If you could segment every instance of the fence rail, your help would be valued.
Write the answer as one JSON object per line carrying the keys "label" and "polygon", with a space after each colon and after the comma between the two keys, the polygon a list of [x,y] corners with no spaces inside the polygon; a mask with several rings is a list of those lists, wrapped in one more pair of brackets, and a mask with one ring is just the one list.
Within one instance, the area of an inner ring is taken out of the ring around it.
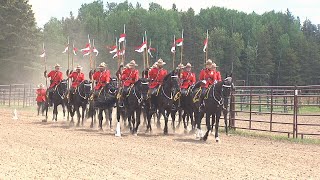
{"label": "fence rail", "polygon": [[0,105],[7,106],[21,106],[23,107],[32,106],[36,104],[35,97],[36,99],[36,88],[34,85],[28,84],[11,84],[9,85],[0,85]]}
{"label": "fence rail", "polygon": [[302,139],[304,135],[313,136],[320,136],[320,86],[313,85],[311,86],[237,86],[235,91],[231,93],[230,116],[229,122],[231,127],[241,129],[245,129],[257,131],[264,131],[280,133],[286,133],[290,137],[296,138],[300,135]]}

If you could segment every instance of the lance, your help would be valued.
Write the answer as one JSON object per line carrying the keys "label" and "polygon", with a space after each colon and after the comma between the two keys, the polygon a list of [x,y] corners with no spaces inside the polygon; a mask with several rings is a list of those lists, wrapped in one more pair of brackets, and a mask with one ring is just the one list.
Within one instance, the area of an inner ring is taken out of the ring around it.
{"label": "lance", "polygon": [[[126,36],[123,44],[123,49],[125,52],[126,46],[126,38],[127,40]],[[125,59],[125,53],[123,53],[122,58],[122,62],[124,65]],[[125,23],[124,25],[124,34],[126,34],[126,32],[125,29],[126,31],[125,27]]]}
{"label": "lance", "polygon": [[[146,45],[146,67],[149,67],[149,60],[148,49],[148,45],[147,34],[145,30],[145,39],[147,44]],[[144,67],[144,69],[145,69],[145,68]]]}
{"label": "lance", "polygon": [[205,56],[204,64],[205,64],[208,58],[208,43],[209,45],[208,40],[208,36],[209,38],[208,34],[208,30],[207,29],[206,43]]}
{"label": "lance", "polygon": [[[45,66],[44,64],[45,72],[47,72],[47,64],[46,55],[44,55],[44,62]],[[46,88],[48,88],[48,79],[47,74],[45,74],[46,84]],[[43,51],[45,52],[44,42],[43,45]]]}
{"label": "lance", "polygon": [[[183,48],[184,42],[182,42],[181,49],[181,56],[180,54],[181,58],[180,62],[182,65],[183,59]],[[183,38],[183,32],[184,30],[182,28],[182,40]],[[183,39],[183,41],[184,41],[184,40]]]}
{"label": "lance", "polygon": [[[175,48],[174,51],[172,52],[173,54],[173,63],[172,66],[173,64],[173,69],[174,71],[175,62]],[[176,47],[175,42],[175,36],[174,34],[173,43],[174,48]]]}

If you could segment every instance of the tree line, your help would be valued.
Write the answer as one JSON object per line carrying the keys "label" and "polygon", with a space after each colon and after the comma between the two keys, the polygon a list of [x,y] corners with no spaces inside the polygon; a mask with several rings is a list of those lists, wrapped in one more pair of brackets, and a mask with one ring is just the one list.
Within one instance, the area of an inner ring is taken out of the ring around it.
{"label": "tree line", "polygon": [[[58,19],[53,17],[45,24],[43,29],[36,28],[35,20],[30,6],[26,0],[6,1],[0,3],[0,22],[6,25],[0,27],[1,32],[0,39],[0,60],[2,64],[0,74],[0,82],[24,80],[28,77],[40,77],[44,62],[39,57],[44,41],[48,63],[51,68],[55,63],[60,63],[66,71],[67,63],[67,55],[62,53],[69,37],[78,49],[85,48],[88,33],[95,41],[95,46],[100,52],[96,59],[97,63],[105,61],[114,73],[117,68],[117,60],[112,58],[107,47],[115,44],[115,40],[123,31],[123,25],[126,24],[127,43],[126,50],[126,62],[134,58],[139,65],[140,71],[143,64],[141,54],[134,51],[142,42],[142,37],[147,30],[148,40],[152,39],[152,47],[156,49],[150,64],[160,57],[167,62],[166,69],[172,70],[172,55],[170,51],[174,35],[180,39],[182,28],[184,32],[183,62],[193,64],[195,73],[199,73],[203,66],[205,56],[202,50],[207,29],[209,31],[208,56],[216,62],[222,74],[233,72],[235,79],[245,81],[247,85],[297,85],[320,84],[320,25],[316,25],[307,19],[302,22],[289,11],[283,12],[272,11],[259,15],[254,12],[249,14],[229,9],[217,7],[212,7],[200,10],[197,15],[191,7],[186,11],[181,11],[174,3],[171,9],[165,9],[156,3],[150,3],[148,9],[143,9],[139,3],[134,5],[126,1],[122,3],[104,3],[100,0],[81,5],[76,18],[71,12],[69,17]],[[84,57],[79,52],[75,59],[75,63],[88,67],[89,63],[88,57]],[[179,46],[176,53],[176,65],[180,60]],[[15,77],[24,74],[20,79]]]}

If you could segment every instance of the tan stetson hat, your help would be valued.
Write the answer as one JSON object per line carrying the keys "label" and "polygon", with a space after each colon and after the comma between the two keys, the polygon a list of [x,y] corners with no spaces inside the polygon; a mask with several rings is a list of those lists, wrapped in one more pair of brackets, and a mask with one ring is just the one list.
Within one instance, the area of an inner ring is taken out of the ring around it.
{"label": "tan stetson hat", "polygon": [[187,63],[185,67],[191,67],[193,66],[189,63]]}
{"label": "tan stetson hat", "polygon": [[157,67],[157,62],[155,62],[152,66],[151,68],[153,68]]}
{"label": "tan stetson hat", "polygon": [[131,60],[129,64],[128,63],[129,67],[138,66],[135,61],[136,60]]}
{"label": "tan stetson hat", "polygon": [[160,58],[157,62],[158,67],[160,65],[165,65],[166,63],[161,59]]}
{"label": "tan stetson hat", "polygon": [[76,70],[79,70],[77,69],[82,70],[83,67],[79,65],[76,67]]}
{"label": "tan stetson hat", "polygon": [[212,65],[213,63],[214,62],[210,59],[209,58],[206,62],[206,65]]}
{"label": "tan stetson hat", "polygon": [[103,62],[97,67],[100,68],[105,68],[106,66],[107,65]]}
{"label": "tan stetson hat", "polygon": [[61,67],[60,64],[57,63],[54,67],[56,68],[57,67]]}
{"label": "tan stetson hat", "polygon": [[181,63],[177,66],[176,70],[177,69],[179,69],[177,70],[182,69],[186,67]]}
{"label": "tan stetson hat", "polygon": [[38,88],[43,88],[44,86],[41,82],[38,86]]}
{"label": "tan stetson hat", "polygon": [[130,68],[129,63],[125,65],[124,68],[125,69]]}
{"label": "tan stetson hat", "polygon": [[215,65],[217,64],[213,62],[212,64],[212,68],[213,67],[215,68],[219,66]]}

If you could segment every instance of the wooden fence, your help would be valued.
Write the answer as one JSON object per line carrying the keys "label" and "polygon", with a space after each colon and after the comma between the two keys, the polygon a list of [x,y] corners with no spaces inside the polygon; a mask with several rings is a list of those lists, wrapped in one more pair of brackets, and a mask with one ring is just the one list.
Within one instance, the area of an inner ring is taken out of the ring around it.
{"label": "wooden fence", "polygon": [[0,105],[5,106],[21,106],[23,107],[32,106],[36,104],[35,98],[36,100],[36,88],[34,85],[28,84],[12,84],[8,85],[0,85]]}
{"label": "wooden fence", "polygon": [[285,133],[294,138],[299,136],[304,137],[304,135],[313,136],[320,136],[320,86],[237,86],[235,91],[231,93],[230,116],[230,127],[238,129],[243,129],[259,131],[265,131],[279,133]]}

